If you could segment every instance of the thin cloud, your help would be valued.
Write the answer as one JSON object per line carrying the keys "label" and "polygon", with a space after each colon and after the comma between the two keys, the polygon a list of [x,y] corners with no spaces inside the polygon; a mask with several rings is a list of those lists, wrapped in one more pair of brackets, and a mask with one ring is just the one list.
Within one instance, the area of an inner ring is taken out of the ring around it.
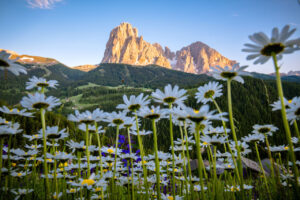
{"label": "thin cloud", "polygon": [[28,4],[31,8],[49,9],[53,8],[54,4],[59,3],[57,2],[61,2],[64,0],[26,0]]}
{"label": "thin cloud", "polygon": [[231,15],[233,16],[231,17],[238,17],[240,15],[236,13],[235,13]]}

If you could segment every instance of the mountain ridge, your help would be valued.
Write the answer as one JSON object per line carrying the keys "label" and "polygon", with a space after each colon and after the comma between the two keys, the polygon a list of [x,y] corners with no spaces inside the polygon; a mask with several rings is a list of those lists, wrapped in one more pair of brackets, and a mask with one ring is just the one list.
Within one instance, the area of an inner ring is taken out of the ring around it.
{"label": "mountain ridge", "polygon": [[209,71],[211,66],[218,65],[222,67],[228,66],[230,67],[237,62],[236,61],[230,60],[222,55],[217,51],[202,42],[198,41],[186,46],[175,52],[172,52],[167,46],[163,48],[160,44],[156,43],[151,44],[143,39],[143,36],[138,36],[138,30],[129,23],[122,23],[111,31],[101,63],[121,63],[141,66],[151,64],[159,65],[163,67],[170,68],[180,71],[197,74],[206,73]]}

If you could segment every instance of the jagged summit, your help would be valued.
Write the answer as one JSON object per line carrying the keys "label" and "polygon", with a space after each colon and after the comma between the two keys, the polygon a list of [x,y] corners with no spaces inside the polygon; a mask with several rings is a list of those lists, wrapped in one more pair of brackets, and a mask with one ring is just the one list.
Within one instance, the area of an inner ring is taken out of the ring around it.
{"label": "jagged summit", "polygon": [[109,39],[106,45],[106,49],[101,63],[120,63],[138,65],[143,65],[154,64],[169,68],[172,68],[167,58],[162,53],[160,45],[156,44],[151,44],[143,40],[142,36],[138,37],[138,30],[128,23],[122,23],[111,31]]}
{"label": "jagged summit", "polygon": [[231,66],[236,62],[228,59],[215,50],[211,48],[207,45],[199,41],[183,48],[175,53],[171,51],[168,47],[161,47],[161,45],[157,43],[151,44],[145,41],[142,36],[138,36],[138,30],[129,23],[125,22],[122,23],[111,31],[109,39],[106,45],[106,49],[101,63],[120,63],[136,65],[142,65],[155,64],[163,67],[175,69],[181,71],[198,74],[208,72],[210,66],[218,65],[222,67],[226,66]]}

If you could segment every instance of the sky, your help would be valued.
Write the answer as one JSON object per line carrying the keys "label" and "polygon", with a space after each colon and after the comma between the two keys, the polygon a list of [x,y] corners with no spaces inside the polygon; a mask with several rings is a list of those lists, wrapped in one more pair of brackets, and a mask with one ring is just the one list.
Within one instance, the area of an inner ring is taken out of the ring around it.
{"label": "sky", "polygon": [[[197,41],[205,43],[229,59],[235,60],[242,65],[249,65],[248,70],[263,73],[271,73],[275,70],[270,59],[265,65],[253,65],[253,61],[246,61],[247,54],[241,51],[245,43],[251,43],[247,36],[260,31],[270,35],[273,27],[281,28],[288,23],[293,28],[298,28],[292,38],[300,38],[300,0],[189,0],[101,0],[0,0],[0,48],[14,51],[20,54],[26,54],[53,58],[71,67],[86,64],[99,64],[102,60],[109,34],[112,29],[123,22],[128,22],[138,29],[138,33],[143,36],[144,40],[151,43],[157,42],[163,46],[168,46],[172,51],[176,51]],[[300,50],[291,55],[285,55],[279,63],[282,67],[280,72],[287,72],[291,70],[300,70]]]}

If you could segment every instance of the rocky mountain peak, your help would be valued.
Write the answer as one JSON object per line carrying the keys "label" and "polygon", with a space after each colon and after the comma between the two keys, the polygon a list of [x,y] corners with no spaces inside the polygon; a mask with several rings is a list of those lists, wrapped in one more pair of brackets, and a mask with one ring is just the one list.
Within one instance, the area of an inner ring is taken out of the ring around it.
{"label": "rocky mountain peak", "polygon": [[151,44],[145,41],[142,36],[138,37],[138,30],[128,23],[122,23],[111,31],[109,39],[106,45],[106,49],[103,56],[102,63],[122,63],[136,65],[145,65],[154,64],[169,68],[172,68],[167,58],[164,57],[162,47],[158,44]]}
{"label": "rocky mountain peak", "polygon": [[102,58],[102,63],[121,63],[135,65],[146,65],[153,64],[168,68],[173,68],[173,69],[196,74],[205,73],[209,71],[211,66],[218,65],[222,67],[227,66],[231,66],[237,62],[228,59],[215,50],[211,48],[207,45],[199,41],[189,45],[176,52],[172,52],[168,47],[163,47],[157,43],[151,44],[145,41],[142,36],[138,36],[138,30],[128,23],[122,23],[112,30],[109,37],[103,59]]}

